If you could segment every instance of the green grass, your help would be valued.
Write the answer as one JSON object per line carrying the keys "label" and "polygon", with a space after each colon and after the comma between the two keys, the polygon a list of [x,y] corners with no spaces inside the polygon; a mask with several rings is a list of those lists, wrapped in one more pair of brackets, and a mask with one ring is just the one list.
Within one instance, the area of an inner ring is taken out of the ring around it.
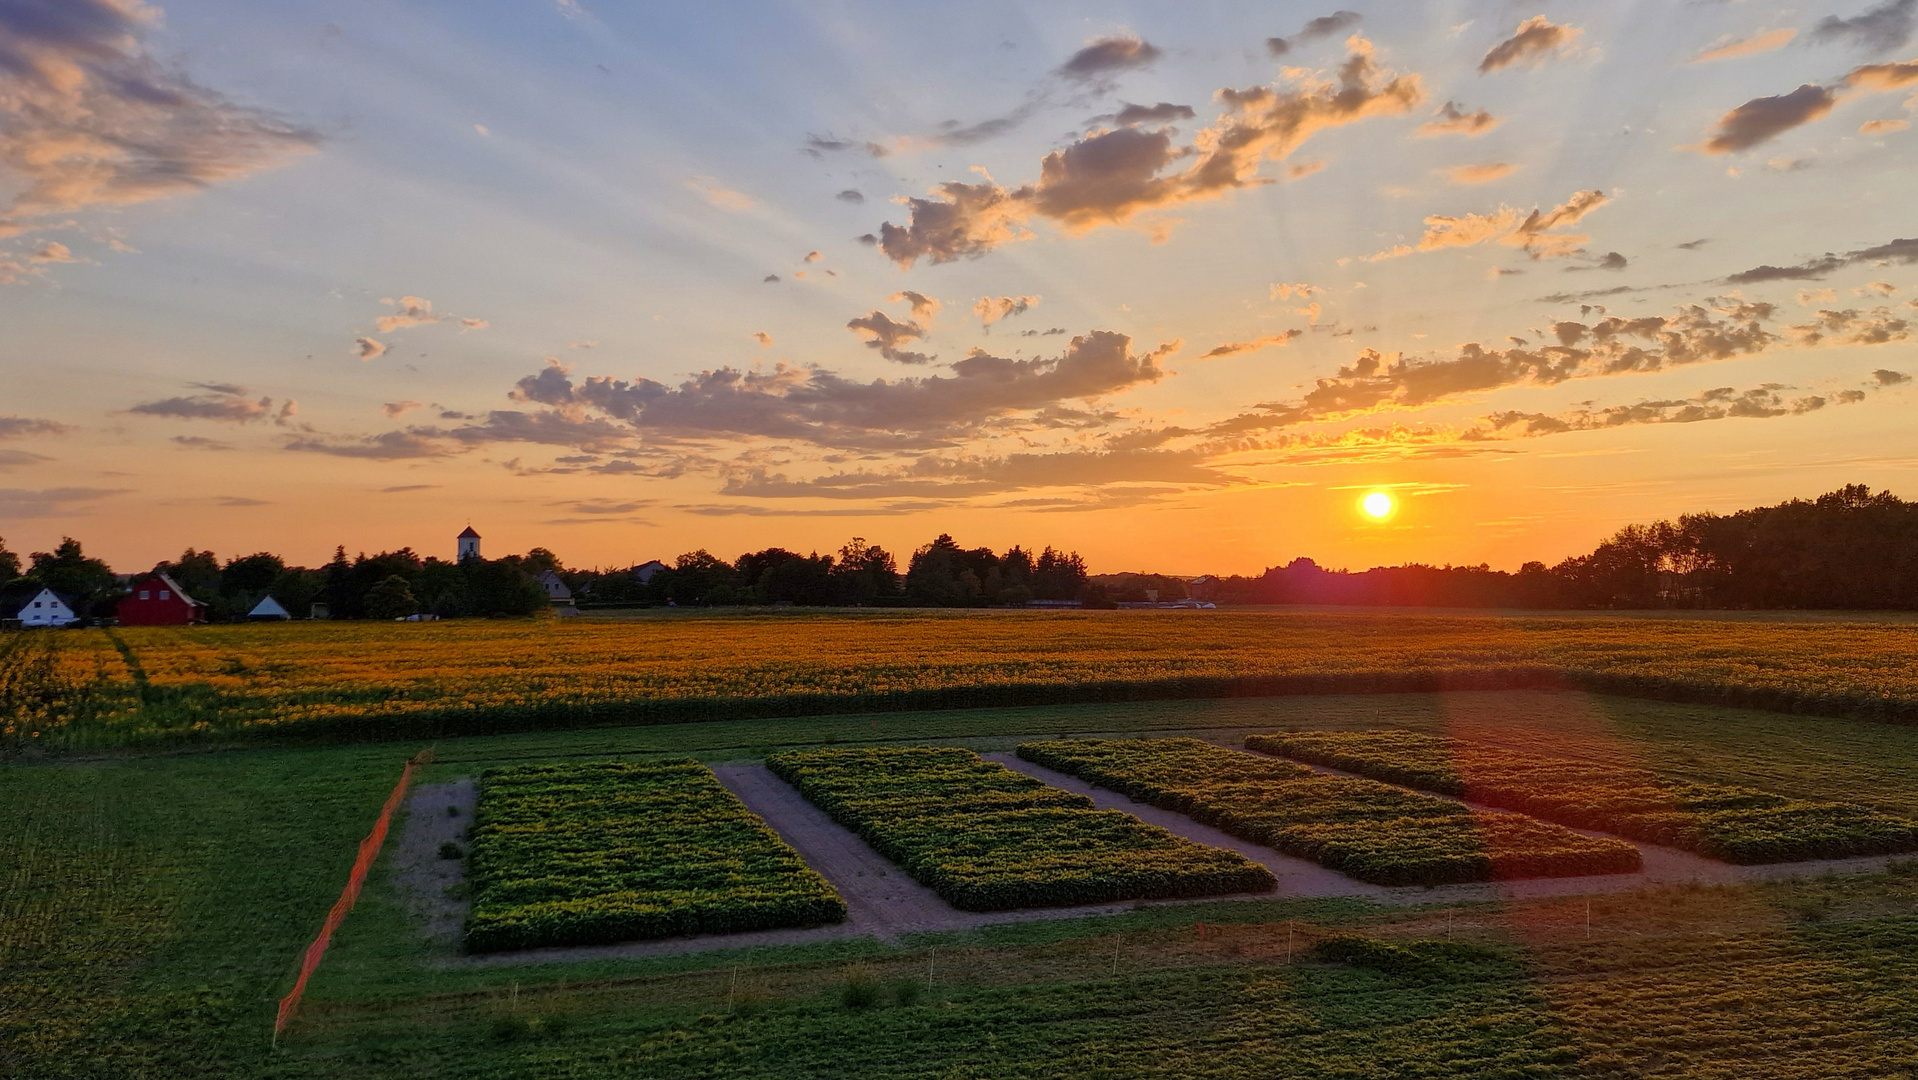
{"label": "green grass", "polygon": [[[485,967],[419,935],[381,866],[330,951],[280,1052],[269,1046],[272,1014],[403,762],[421,743],[62,758],[0,765],[0,1076],[24,1078],[644,1076],[1059,1076],[1062,1061],[1088,1076],[1448,1075],[1714,1077],[1906,1076],[1918,1059],[1918,875],[1884,875],[1592,899],[1592,937],[1586,938],[1583,901],[1407,910],[1345,902],[1260,900],[1146,908],[1112,917],[1000,926],[883,944],[870,939],[622,960]],[[1169,702],[729,722],[444,740],[421,781],[434,782],[504,764],[657,753],[727,761],[785,747],[941,741],[995,751],[1032,737],[1158,733],[1234,743],[1255,730],[1390,727],[1462,734],[1601,761],[1639,761],[1675,776],[1918,812],[1918,729],[1551,692]],[[1304,959],[1313,935],[1354,931],[1389,941],[1441,938],[1448,931],[1510,957],[1510,973],[1490,982],[1411,983],[1389,973]],[[881,988],[922,974],[932,959],[937,979],[918,1004],[848,1011],[840,1001],[848,967],[866,967]],[[1298,937],[1295,964],[1284,963],[1288,934]],[[571,1021],[522,1029],[513,1019]]]}

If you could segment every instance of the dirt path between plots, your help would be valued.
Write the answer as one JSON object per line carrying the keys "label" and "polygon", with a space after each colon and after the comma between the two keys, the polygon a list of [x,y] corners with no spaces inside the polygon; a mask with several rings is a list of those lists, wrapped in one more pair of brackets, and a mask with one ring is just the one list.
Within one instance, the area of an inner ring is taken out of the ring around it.
{"label": "dirt path between plots", "polygon": [[473,777],[468,776],[441,783],[417,785],[408,798],[404,825],[392,854],[392,874],[404,905],[421,921],[430,940],[457,946],[461,940],[468,904],[460,887],[464,881],[465,858],[441,858],[442,843],[453,842],[464,851],[476,804],[477,788]]}

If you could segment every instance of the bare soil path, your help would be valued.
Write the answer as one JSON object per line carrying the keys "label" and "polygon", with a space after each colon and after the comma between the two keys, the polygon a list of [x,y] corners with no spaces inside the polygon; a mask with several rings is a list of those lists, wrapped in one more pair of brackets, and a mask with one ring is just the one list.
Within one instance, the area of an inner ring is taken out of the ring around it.
{"label": "bare soil path", "polygon": [[427,936],[435,942],[457,945],[461,939],[468,906],[463,890],[465,858],[441,858],[442,845],[451,841],[465,851],[478,793],[474,777],[467,776],[440,783],[416,785],[407,798],[405,819],[391,857],[393,877],[406,907],[425,925]]}

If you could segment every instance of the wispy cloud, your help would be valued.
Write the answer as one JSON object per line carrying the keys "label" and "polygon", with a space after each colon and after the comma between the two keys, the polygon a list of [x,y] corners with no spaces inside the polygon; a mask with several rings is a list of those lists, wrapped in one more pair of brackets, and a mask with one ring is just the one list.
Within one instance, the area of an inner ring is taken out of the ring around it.
{"label": "wispy cloud", "polygon": [[1583,33],[1579,28],[1551,23],[1545,16],[1541,15],[1529,19],[1519,25],[1512,36],[1495,44],[1485,55],[1477,67],[1481,76],[1511,67],[1536,68],[1548,60],[1567,51]]}
{"label": "wispy cloud", "polygon": [[1797,30],[1789,28],[1784,28],[1735,39],[1723,39],[1692,57],[1688,63],[1705,63],[1766,53],[1783,47],[1796,37]]}

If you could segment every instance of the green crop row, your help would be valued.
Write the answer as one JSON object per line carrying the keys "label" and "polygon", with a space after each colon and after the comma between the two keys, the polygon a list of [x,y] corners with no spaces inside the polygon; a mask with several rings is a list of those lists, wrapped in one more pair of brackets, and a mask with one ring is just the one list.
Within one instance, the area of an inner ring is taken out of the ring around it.
{"label": "green crop row", "polygon": [[1406,731],[1389,730],[1333,733],[1289,733],[1248,737],[1248,748],[1521,812],[1573,827],[1607,831],[1647,842],[1677,847],[1742,865],[1918,851],[1918,823],[1858,806],[1790,798],[1750,788],[1692,783],[1663,778],[1650,771],[1528,753],[1470,741]]}
{"label": "green crop row", "polygon": [[483,773],[468,869],[474,897],[466,929],[467,948],[474,952],[597,944],[697,933],[727,933],[839,922],[845,918],[846,907],[830,885],[695,759],[498,767]]}
{"label": "green crop row", "polygon": [[793,751],[768,756],[770,768],[828,814],[959,909],[979,911],[1100,903],[1131,899],[1205,896],[1271,890],[1277,882],[1269,870],[1235,853],[1194,843],[1116,811],[1097,810],[1086,797],[1057,789],[962,749],[937,746]]}
{"label": "green crop row", "polygon": [[1641,867],[1638,851],[1622,841],[1587,838],[1564,828],[1515,814],[1474,811],[1456,803],[1367,780],[1323,775],[1297,765],[1186,738],[1167,739],[1038,741],[1018,746],[1020,757],[1159,807],[1182,813],[1240,838],[1306,859],[1360,880],[1383,885],[1428,885],[1535,877],[1633,872]]}

